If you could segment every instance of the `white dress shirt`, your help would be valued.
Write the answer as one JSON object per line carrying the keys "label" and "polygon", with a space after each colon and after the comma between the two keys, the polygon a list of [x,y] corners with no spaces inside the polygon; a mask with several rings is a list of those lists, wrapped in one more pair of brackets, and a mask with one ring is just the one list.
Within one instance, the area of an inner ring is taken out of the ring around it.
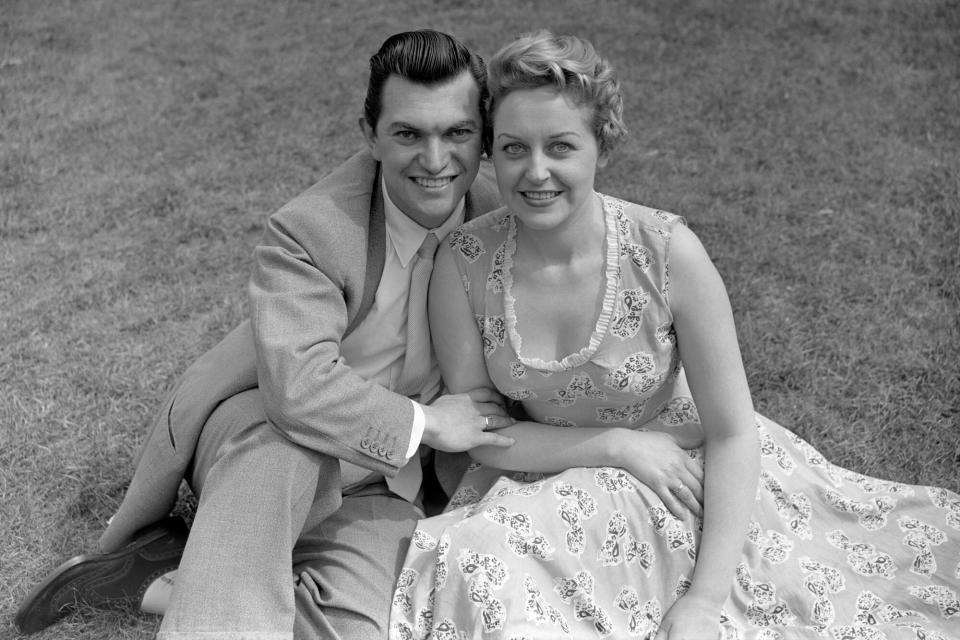
{"label": "white dress shirt", "polygon": [[[407,308],[411,263],[427,234],[432,231],[441,240],[464,221],[465,201],[461,200],[454,212],[442,225],[434,229],[426,229],[409,218],[394,204],[381,183],[386,223],[386,256],[383,273],[376,293],[374,302],[367,315],[350,335],[342,341],[340,349],[341,358],[361,377],[389,389],[397,389],[406,351]],[[415,414],[410,443],[406,455],[407,460],[416,453],[423,435],[425,419],[421,405],[412,399]],[[432,351],[421,356],[431,360],[431,373],[419,397],[431,400],[439,391],[441,382],[439,368]]]}

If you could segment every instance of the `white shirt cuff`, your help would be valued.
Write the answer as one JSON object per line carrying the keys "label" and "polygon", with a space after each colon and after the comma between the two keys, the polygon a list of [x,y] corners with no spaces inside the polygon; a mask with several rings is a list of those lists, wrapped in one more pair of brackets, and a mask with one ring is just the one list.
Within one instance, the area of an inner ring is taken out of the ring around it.
{"label": "white shirt cuff", "polygon": [[408,461],[417,451],[422,439],[425,427],[425,416],[422,408],[420,404],[411,400],[414,407],[414,419],[412,427],[410,442],[406,455]]}

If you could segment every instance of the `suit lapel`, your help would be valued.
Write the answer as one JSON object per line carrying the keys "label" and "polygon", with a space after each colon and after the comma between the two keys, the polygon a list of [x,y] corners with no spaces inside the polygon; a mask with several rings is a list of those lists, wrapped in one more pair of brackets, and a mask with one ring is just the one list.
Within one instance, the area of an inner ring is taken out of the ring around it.
{"label": "suit lapel", "polygon": [[365,277],[361,302],[357,313],[345,331],[344,338],[352,332],[366,316],[373,304],[385,264],[385,217],[381,184],[380,179],[380,164],[377,163],[371,192]]}

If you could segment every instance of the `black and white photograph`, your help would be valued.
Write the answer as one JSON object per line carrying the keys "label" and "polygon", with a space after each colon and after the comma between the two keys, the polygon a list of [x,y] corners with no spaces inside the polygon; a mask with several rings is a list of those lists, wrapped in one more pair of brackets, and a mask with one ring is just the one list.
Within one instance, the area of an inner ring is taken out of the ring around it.
{"label": "black and white photograph", "polygon": [[393,0],[0,0],[0,640],[960,640],[960,0]]}

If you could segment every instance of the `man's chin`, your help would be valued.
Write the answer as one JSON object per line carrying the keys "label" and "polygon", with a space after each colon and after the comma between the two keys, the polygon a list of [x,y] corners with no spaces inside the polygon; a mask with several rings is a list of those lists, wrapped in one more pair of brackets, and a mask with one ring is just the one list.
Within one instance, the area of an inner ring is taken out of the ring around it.
{"label": "man's chin", "polygon": [[464,186],[463,175],[441,187],[424,187],[410,178],[402,192],[402,198],[392,198],[395,204],[410,218],[422,226],[429,228],[438,226],[444,222],[462,200],[467,190]]}
{"label": "man's chin", "polygon": [[424,227],[430,229],[440,226],[448,219],[453,212],[454,206],[451,204],[448,206],[426,209],[420,211],[416,219]]}

